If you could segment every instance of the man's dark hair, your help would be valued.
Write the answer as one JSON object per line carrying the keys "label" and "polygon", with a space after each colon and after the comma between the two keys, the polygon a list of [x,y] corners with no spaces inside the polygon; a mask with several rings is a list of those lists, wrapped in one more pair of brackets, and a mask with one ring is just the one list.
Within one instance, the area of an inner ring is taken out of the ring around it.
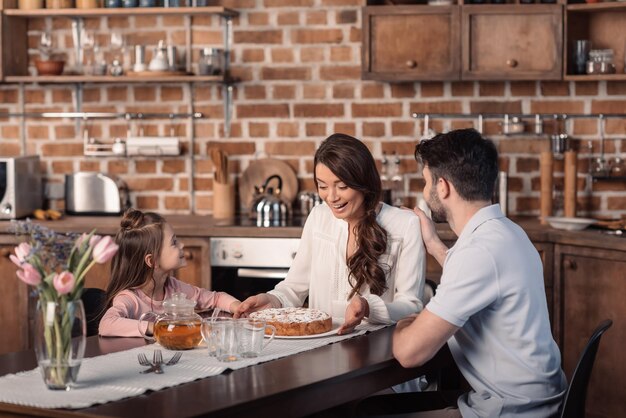
{"label": "man's dark hair", "polygon": [[498,155],[496,147],[492,141],[484,138],[474,129],[458,129],[444,134],[440,134],[428,140],[423,140],[417,144],[415,151],[415,159],[427,166],[432,174],[433,184],[441,177],[453,184],[461,198],[467,201],[486,200],[491,200],[498,172]]}

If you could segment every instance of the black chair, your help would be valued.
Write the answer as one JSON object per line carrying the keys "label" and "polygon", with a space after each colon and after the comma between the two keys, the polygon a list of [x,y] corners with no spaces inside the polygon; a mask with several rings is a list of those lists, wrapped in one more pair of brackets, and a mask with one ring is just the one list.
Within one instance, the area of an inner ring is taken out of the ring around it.
{"label": "black chair", "polygon": [[612,326],[612,320],[606,319],[600,323],[591,336],[580,357],[567,390],[563,403],[560,418],[582,418],[586,417],[585,408],[587,389],[601,337],[606,330]]}
{"label": "black chair", "polygon": [[87,336],[92,336],[98,334],[99,323],[105,311],[105,305],[106,293],[104,290],[97,288],[85,288],[81,297],[84,307],[86,316],[87,328]]}

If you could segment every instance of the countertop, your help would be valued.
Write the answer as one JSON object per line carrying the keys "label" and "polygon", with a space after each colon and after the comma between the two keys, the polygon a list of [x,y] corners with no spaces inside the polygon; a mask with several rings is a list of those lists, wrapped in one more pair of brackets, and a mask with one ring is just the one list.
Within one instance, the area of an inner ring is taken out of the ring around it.
{"label": "countertop", "polygon": [[[212,216],[204,215],[167,215],[166,220],[171,223],[177,235],[181,237],[277,237],[300,238],[302,230],[302,226],[278,227],[235,226],[227,220],[215,220]],[[519,217],[512,219],[524,229],[533,242],[549,242],[626,251],[626,237],[621,237],[604,234],[592,227],[582,231],[568,231],[558,230],[540,224],[536,217]],[[65,216],[61,219],[54,221],[34,221],[60,232],[88,232],[95,228],[99,234],[115,234],[119,228],[120,216]],[[15,242],[10,231],[11,221],[0,221],[0,232],[3,243]],[[457,238],[447,225],[442,224],[437,227],[443,240],[453,241]]]}

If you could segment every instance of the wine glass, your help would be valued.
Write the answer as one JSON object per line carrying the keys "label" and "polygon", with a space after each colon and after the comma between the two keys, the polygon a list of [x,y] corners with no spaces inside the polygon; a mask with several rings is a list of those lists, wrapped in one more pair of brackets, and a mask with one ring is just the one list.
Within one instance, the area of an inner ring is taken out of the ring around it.
{"label": "wine glass", "polygon": [[84,73],[91,76],[94,72],[95,51],[96,45],[95,36],[93,32],[83,30],[81,33],[82,64]]}

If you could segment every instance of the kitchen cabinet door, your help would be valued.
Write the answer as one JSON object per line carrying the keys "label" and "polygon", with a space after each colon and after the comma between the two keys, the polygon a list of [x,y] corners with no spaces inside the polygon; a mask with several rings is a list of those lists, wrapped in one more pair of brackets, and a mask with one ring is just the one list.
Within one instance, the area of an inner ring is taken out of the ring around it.
{"label": "kitchen cabinet door", "polygon": [[589,384],[586,405],[587,416],[600,417],[615,417],[622,416],[624,412],[623,389],[626,385],[626,365],[623,344],[626,339],[626,305],[624,301],[626,294],[626,252],[593,248],[562,245],[556,244],[555,249],[555,296],[559,309],[555,310],[555,320],[557,327],[557,340],[561,349],[563,366],[566,374],[570,379],[579,357],[593,330],[603,320],[609,318],[615,323],[602,337]]}
{"label": "kitchen cabinet door", "polygon": [[554,334],[554,297],[553,274],[554,244],[547,242],[533,242],[540,256],[543,265],[544,285],[545,290],[550,323]]}
{"label": "kitchen cabinet door", "polygon": [[462,80],[523,80],[527,79],[544,80],[562,79],[562,5],[509,5],[481,6],[464,5],[462,11]]}
{"label": "kitchen cabinet door", "polygon": [[28,349],[29,345],[30,324],[28,286],[16,277],[17,266],[11,262],[8,255],[13,254],[14,244],[0,244],[0,293],[2,296],[2,303],[0,303],[0,318],[2,318],[3,334],[5,338],[0,339],[0,354]]}
{"label": "kitchen cabinet door", "polygon": [[187,262],[186,266],[176,271],[175,276],[179,279],[185,282],[201,288],[211,289],[210,276],[210,264],[209,243],[208,239],[188,237],[181,237],[179,238],[184,245],[184,255]]}
{"label": "kitchen cabinet door", "polygon": [[375,6],[364,8],[363,17],[362,79],[395,81],[428,80],[450,80],[459,78],[460,65],[459,54],[459,6],[441,6],[437,7],[421,6]]}

